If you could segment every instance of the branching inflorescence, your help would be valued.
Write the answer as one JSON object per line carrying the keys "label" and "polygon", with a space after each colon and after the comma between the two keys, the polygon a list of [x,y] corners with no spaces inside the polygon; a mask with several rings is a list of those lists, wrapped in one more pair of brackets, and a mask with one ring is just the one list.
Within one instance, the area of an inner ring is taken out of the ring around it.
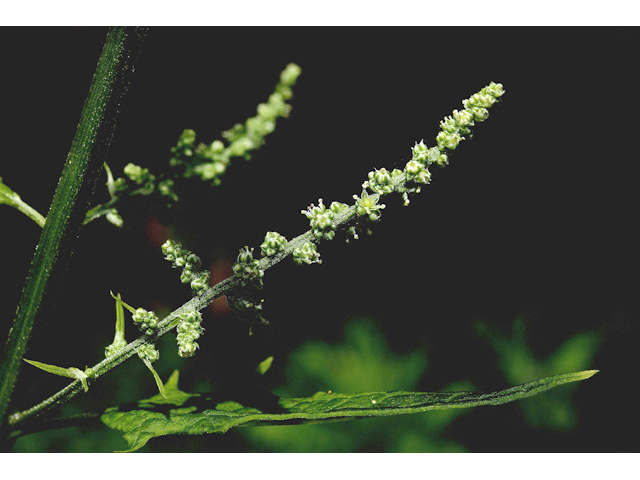
{"label": "branching inflorescence", "polygon": [[217,139],[210,144],[196,143],[196,132],[190,129],[184,130],[171,152],[169,163],[171,169],[159,178],[146,168],[130,163],[125,166],[123,172],[126,178],[114,178],[108,165],[104,165],[107,176],[107,188],[110,195],[110,201],[91,209],[86,215],[85,224],[102,216],[118,227],[123,226],[123,220],[114,205],[125,196],[148,196],[155,195],[169,205],[178,201],[177,182],[183,178],[198,178],[215,186],[219,185],[232,159],[236,158],[251,159],[251,153],[263,145],[267,136],[275,130],[277,118],[287,118],[292,108],[287,102],[293,97],[292,88],[301,72],[300,67],[295,64],[289,64],[282,72],[278,83],[266,102],[258,105],[256,115],[222,133],[223,140]]}
{"label": "branching inflorescence", "polygon": [[[48,371],[76,378],[74,382],[50,398],[26,411],[14,414],[9,421],[13,424],[68,399],[87,386],[87,380],[99,376],[136,353],[151,370],[162,394],[162,384],[150,364],[160,355],[153,345],[158,337],[176,328],[179,354],[184,357],[191,357],[199,347],[195,341],[203,332],[201,310],[221,295],[226,295],[229,304],[241,317],[251,323],[267,323],[262,314],[263,297],[261,293],[265,271],[290,255],[297,264],[322,263],[316,246],[323,240],[332,240],[341,232],[346,242],[362,233],[371,234],[371,226],[379,221],[385,205],[381,203],[382,196],[397,193],[401,195],[405,206],[409,205],[409,196],[420,192],[422,186],[431,182],[431,165],[443,167],[449,163],[449,155],[471,131],[471,126],[488,119],[488,109],[504,94],[503,85],[492,83],[462,102],[465,108],[443,119],[436,140],[437,146],[430,148],[421,141],[412,147],[412,155],[402,170],[381,168],[369,172],[359,195],[353,195],[353,204],[333,202],[327,208],[322,199],[301,212],[309,219],[310,230],[288,241],[278,232],[268,231],[260,247],[261,259],[254,258],[254,248],[246,247],[240,250],[233,268],[234,276],[208,288],[209,275],[206,271],[196,272],[200,259],[172,239],[162,246],[163,253],[175,268],[182,268],[181,281],[190,284],[195,297],[160,321],[154,313],[131,307],[116,296],[116,334],[113,342],[105,351],[106,359],[90,369],[63,369],[28,361]],[[172,153],[172,166],[184,165],[186,174],[217,183],[232,155],[248,157],[250,150],[257,148],[264,140],[264,136],[272,131],[277,117],[288,115],[289,107],[283,102],[292,96],[290,88],[300,72],[297,66],[290,64],[281,75],[281,80],[269,102],[258,107],[258,115],[243,125],[237,125],[223,135],[230,143],[226,148],[219,143],[192,148],[196,135],[186,131]],[[152,192],[155,179],[145,168],[127,166],[125,172],[138,188],[138,192]],[[123,307],[132,312],[132,319],[144,334],[129,345],[124,339]],[[115,197],[124,184],[121,178],[114,181],[107,166],[109,192]]]}

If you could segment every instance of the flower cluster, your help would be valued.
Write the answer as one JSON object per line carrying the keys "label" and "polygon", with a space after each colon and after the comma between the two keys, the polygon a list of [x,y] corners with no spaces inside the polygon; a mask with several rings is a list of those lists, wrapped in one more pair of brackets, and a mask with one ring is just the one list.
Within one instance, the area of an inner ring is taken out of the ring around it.
{"label": "flower cluster", "polygon": [[[470,128],[477,122],[481,122],[487,119],[489,115],[488,109],[504,94],[503,85],[492,82],[489,85],[462,102],[465,108],[462,111],[454,110],[452,115],[444,119],[441,123],[441,129],[436,138],[439,150],[444,151],[445,149],[452,150],[456,148],[460,141],[464,139],[463,135],[470,133]],[[440,162],[446,164],[446,158]]]}
{"label": "flower cluster", "polygon": [[132,317],[133,321],[143,333],[145,333],[149,335],[153,333],[157,327],[159,320],[155,313],[152,311],[148,311],[142,308],[138,308],[133,312]]}
{"label": "flower cluster", "polygon": [[287,242],[286,238],[278,233],[279,232],[270,231],[266,233],[264,241],[261,245],[261,250],[262,256],[269,257],[275,256],[279,252],[283,249]]}
{"label": "flower cluster", "polygon": [[176,338],[180,356],[186,358],[194,355],[199,346],[195,341],[200,337],[204,330],[201,326],[202,316],[198,311],[193,310],[179,314],[180,322],[177,328],[177,334]]}
{"label": "flower cluster", "polygon": [[172,262],[174,268],[183,268],[180,278],[181,282],[190,285],[195,294],[201,293],[208,288],[210,273],[205,270],[197,272],[195,270],[199,268],[201,261],[199,257],[185,248],[179,243],[172,240],[167,240],[161,247],[165,259]]}
{"label": "flower cluster", "polygon": [[251,152],[262,146],[265,142],[266,136],[274,131],[277,118],[288,116],[292,107],[285,102],[292,97],[292,88],[301,72],[300,67],[294,64],[289,64],[281,74],[279,82],[266,103],[259,104],[257,108],[257,115],[248,119],[244,124],[236,124],[230,129],[222,133],[223,138],[230,144],[226,147],[222,140],[215,140],[209,145],[202,143],[196,145],[196,133],[192,130],[184,130],[175,146],[171,150],[170,166],[184,165],[184,177],[198,177],[215,185],[219,185],[231,159],[235,157],[241,157],[247,160],[251,158]]}
{"label": "flower cluster", "polygon": [[137,353],[140,358],[144,361],[148,361],[148,362],[152,363],[158,360],[160,355],[159,351],[153,345],[149,344],[144,344],[138,348]]}
{"label": "flower cluster", "polygon": [[125,338],[116,338],[110,345],[105,348],[105,358],[111,356],[124,348],[127,344],[127,342],[123,339]]}
{"label": "flower cluster", "polygon": [[253,257],[253,248],[245,247],[239,251],[236,262],[232,268],[233,272],[235,275],[244,279],[254,281],[261,284],[261,279],[265,272],[259,268],[259,261]]}
{"label": "flower cluster", "polygon": [[299,265],[303,264],[322,263],[320,259],[320,255],[317,251],[317,248],[315,244],[311,242],[309,242],[295,249],[292,254],[294,261]]}
{"label": "flower cluster", "polygon": [[375,193],[381,195],[387,194],[393,192],[402,181],[402,171],[395,169],[390,173],[386,168],[380,168],[368,173],[368,180],[363,183],[363,188],[368,188]]}
{"label": "flower cluster", "polygon": [[366,216],[371,221],[378,221],[381,215],[380,210],[385,208],[385,204],[378,204],[380,194],[375,194],[369,195],[367,191],[363,189],[361,196],[353,195],[353,197],[356,201],[355,205],[356,207],[356,213],[359,217]]}
{"label": "flower cluster", "polygon": [[156,178],[155,175],[151,174],[148,169],[130,163],[125,166],[123,171],[126,176],[137,185],[141,187],[131,194],[150,195],[155,189],[155,182]]}
{"label": "flower cluster", "polygon": [[312,232],[316,238],[323,238],[329,240],[333,239],[335,235],[335,226],[333,222],[335,211],[340,207],[328,208],[323,204],[323,200],[319,199],[318,207],[311,203],[307,210],[303,210],[300,212],[310,220],[310,225]]}
{"label": "flower cluster", "polygon": [[234,274],[244,280],[243,286],[239,288],[236,294],[231,294],[227,295],[227,302],[230,308],[238,313],[240,316],[251,324],[256,323],[268,324],[262,315],[262,306],[263,302],[262,293],[264,270],[259,267],[259,261],[253,257],[253,248],[245,247],[239,251],[236,263],[232,267]]}

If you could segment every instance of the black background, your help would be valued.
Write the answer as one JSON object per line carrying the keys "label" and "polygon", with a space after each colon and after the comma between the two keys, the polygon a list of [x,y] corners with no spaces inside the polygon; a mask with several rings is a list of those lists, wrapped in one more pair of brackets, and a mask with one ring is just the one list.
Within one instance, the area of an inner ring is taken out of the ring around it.
{"label": "black background", "polygon": [[[108,163],[117,176],[129,161],[159,172],[167,165],[168,151],[184,128],[193,128],[204,143],[219,138],[219,133],[255,114],[256,104],[266,100],[286,63],[297,62],[303,71],[294,90],[293,111],[250,162],[235,160],[217,190],[194,188],[190,195],[193,207],[172,228],[208,262],[234,258],[241,246],[259,247],[266,230],[276,230],[290,238],[306,230],[307,220],[298,212],[317,200],[349,202],[373,167],[402,168],[416,140],[433,146],[440,120],[491,80],[505,84],[504,99],[452,155],[450,167],[434,171],[431,184],[404,209],[399,198],[391,198],[372,237],[347,244],[337,241],[320,245],[323,264],[301,268],[286,262],[266,272],[265,307],[272,325],[247,338],[247,329],[230,315],[210,316],[200,354],[182,367],[184,389],[199,378],[219,382],[247,371],[268,354],[282,359],[306,338],[339,339],[342,324],[355,314],[375,317],[395,350],[403,353],[426,343],[431,366],[420,387],[432,391],[457,378],[471,378],[483,391],[505,386],[491,350],[471,333],[471,322],[479,317],[508,327],[519,313],[531,320],[530,343],[542,358],[575,333],[597,327],[606,337],[592,367],[602,372],[578,388],[579,428],[563,434],[530,429],[511,406],[478,410],[455,436],[473,451],[635,451],[638,445],[629,435],[634,423],[633,383],[637,361],[637,221],[638,29],[624,28],[359,28],[151,28],[125,109],[118,124]],[[104,28],[5,28],[0,31],[3,136],[0,172],[4,182],[45,215],[72,139],[106,32]],[[68,269],[54,277],[56,287],[37,319],[27,357],[60,365],[94,364],[113,335],[113,303],[108,290],[121,291],[125,300],[137,305],[177,307],[189,297],[147,237],[149,209],[141,205],[126,213],[123,231],[101,220],[84,227]],[[2,337],[8,330],[40,230],[19,212],[2,207],[3,284],[0,317]],[[19,380],[13,407],[25,408],[56,391],[61,383],[24,367]],[[108,406],[112,400],[98,381],[89,393],[90,403]],[[242,449],[221,439],[208,443],[210,449]],[[98,187],[94,204],[107,200],[106,189]]]}

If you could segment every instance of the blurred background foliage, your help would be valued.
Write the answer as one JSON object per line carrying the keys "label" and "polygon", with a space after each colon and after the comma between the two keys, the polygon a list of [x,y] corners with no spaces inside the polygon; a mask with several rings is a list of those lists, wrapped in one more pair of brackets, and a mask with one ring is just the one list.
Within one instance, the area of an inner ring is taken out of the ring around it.
{"label": "blurred background foliage", "polygon": [[[601,369],[601,373],[574,388],[566,386],[518,404],[460,410],[454,418],[439,413],[302,427],[300,432],[315,432],[292,441],[275,432],[298,432],[295,428],[233,430],[222,436],[154,438],[144,451],[279,451],[296,448],[327,450],[520,452],[635,451],[638,444],[625,427],[637,423],[636,409],[620,405],[619,398],[636,398],[627,374],[636,362],[638,304],[637,163],[637,114],[632,104],[640,76],[635,64],[640,31],[632,28],[316,28],[152,28],[112,144],[109,166],[117,177],[129,161],[159,173],[167,167],[170,150],[186,127],[196,130],[197,141],[212,142],[225,130],[255,114],[257,105],[268,98],[284,66],[293,61],[303,69],[292,98],[293,110],[250,161],[233,161],[218,188],[194,180],[183,193],[184,208],[170,211],[134,198],[122,211],[123,229],[99,220],[84,227],[68,268],[54,277],[31,336],[27,358],[57,365],[82,367],[100,360],[113,337],[114,311],[110,289],[130,304],[165,313],[187,301],[190,293],[161,255],[160,244],[169,237],[182,241],[209,265],[214,283],[228,276],[239,247],[259,247],[266,231],[276,230],[290,239],[309,227],[300,210],[315,202],[350,201],[371,169],[403,167],[416,140],[433,146],[439,122],[471,94],[492,81],[504,83],[506,94],[484,123],[453,153],[449,167],[433,173],[432,183],[404,209],[400,198],[391,198],[372,236],[347,244],[335,240],[319,246],[324,263],[303,268],[284,261],[265,274],[264,309],[271,325],[249,332],[220,299],[204,312],[205,331],[194,359],[179,358],[172,335],[162,339],[156,369],[164,380],[177,368],[185,391],[227,390],[243,402],[275,389],[284,394],[312,394],[317,390],[400,388],[433,391],[456,387],[490,391],[546,375],[584,368]],[[106,28],[0,28],[0,53],[7,75],[0,77],[0,98],[6,120],[0,177],[35,209],[46,214],[105,38]],[[6,338],[41,228],[8,206],[1,209],[4,282],[0,304],[1,337]],[[156,394],[155,382],[142,362],[131,360],[103,377],[61,410],[66,414],[95,411]],[[113,451],[127,444],[114,432],[76,428],[27,436],[15,444],[19,451]],[[66,385],[66,381],[24,364],[12,401],[15,409],[28,408]],[[257,375],[255,366],[270,355],[276,360],[265,376]],[[97,185],[95,204],[108,200],[107,188]],[[126,340],[134,339],[134,329],[128,323]]]}
{"label": "blurred background foliage", "polygon": [[[343,337],[335,344],[314,340],[306,341],[290,354],[286,362],[283,384],[272,389],[275,394],[290,397],[307,396],[318,391],[334,391],[344,393],[374,392],[399,390],[419,391],[428,366],[428,355],[423,347],[400,355],[392,351],[375,319],[364,317],[351,319],[345,323]],[[451,437],[450,426],[461,416],[470,413],[472,409],[452,409],[419,414],[305,425],[248,427],[238,429],[232,433],[243,441],[247,451],[254,452],[466,452],[468,448]],[[526,344],[526,320],[519,316],[513,324],[511,336],[507,336],[486,322],[476,322],[473,327],[496,351],[501,369],[509,385],[515,385],[546,376],[590,368],[601,337],[595,332],[579,333],[565,342],[546,360],[538,360]],[[58,451],[87,452],[94,451],[113,451],[123,448],[123,441],[119,434],[105,429],[82,430],[76,428],[65,431],[44,432],[23,437],[16,442],[16,452]],[[578,385],[571,384],[519,402],[518,406],[529,425],[536,428],[562,430],[576,427],[578,415],[571,396]],[[133,380],[145,374],[143,367],[130,374],[119,376],[113,392],[140,390],[140,382]],[[445,386],[441,391],[477,391],[470,379],[462,379]],[[193,437],[173,437],[173,442],[192,449]],[[64,406],[64,414],[69,415],[82,413],[72,406]],[[211,391],[212,385],[201,382],[196,390]],[[154,452],[156,443],[155,439],[143,451]],[[165,336],[163,352],[170,349]]]}

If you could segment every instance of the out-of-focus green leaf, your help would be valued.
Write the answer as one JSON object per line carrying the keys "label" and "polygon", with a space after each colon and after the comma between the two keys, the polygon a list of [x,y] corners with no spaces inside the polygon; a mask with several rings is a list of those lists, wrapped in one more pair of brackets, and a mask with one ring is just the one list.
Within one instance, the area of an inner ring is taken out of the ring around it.
{"label": "out-of-focus green leaf", "polygon": [[260,375],[264,375],[270,368],[272,364],[274,359],[273,356],[270,356],[261,362],[260,362],[256,369],[256,370]]}
{"label": "out-of-focus green leaf", "polygon": [[284,424],[329,421],[419,413],[433,410],[502,404],[534,395],[563,384],[587,379],[598,371],[591,370],[548,377],[504,390],[486,394],[469,392],[424,393],[418,392],[385,392],[346,394],[319,392],[308,398],[280,398],[277,405],[270,410],[246,406],[234,401],[219,402],[203,397],[186,398],[184,393],[177,390],[177,378],[171,385],[167,382],[165,389],[169,398],[174,394],[181,403],[173,408],[168,405],[169,399],[159,399],[155,397],[142,401],[134,409],[116,408],[107,410],[100,419],[109,427],[121,431],[129,444],[129,452],[143,447],[151,438],[165,435],[180,434],[224,433],[231,428],[239,426]]}
{"label": "out-of-focus green leaf", "polygon": [[[510,334],[506,334],[490,323],[478,321],[474,325],[475,332],[491,345],[499,357],[499,367],[507,381],[514,384],[526,382],[534,378],[547,376],[559,372],[582,370],[588,368],[591,364],[601,341],[601,335],[594,331],[581,332],[568,339],[545,359],[538,358],[527,342],[527,321],[519,316],[513,323]],[[578,417],[573,405],[572,396],[575,386],[552,392],[548,395],[525,400],[518,405],[529,424],[536,427],[563,430],[574,428]]]}

